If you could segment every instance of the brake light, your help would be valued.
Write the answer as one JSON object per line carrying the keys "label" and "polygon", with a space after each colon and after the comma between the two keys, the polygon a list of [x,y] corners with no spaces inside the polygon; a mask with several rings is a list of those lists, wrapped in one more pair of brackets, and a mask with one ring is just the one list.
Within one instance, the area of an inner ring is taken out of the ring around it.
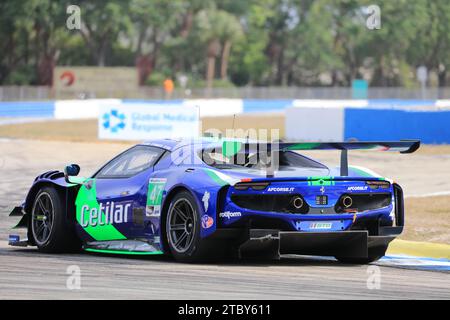
{"label": "brake light", "polygon": [[372,189],[379,189],[377,188],[384,189],[389,189],[390,187],[390,182],[386,181],[366,181],[366,184]]}
{"label": "brake light", "polygon": [[238,183],[233,187],[237,190],[243,191],[244,190],[248,190],[250,187],[252,190],[259,191],[264,190],[269,184],[270,183],[262,182],[242,182]]}

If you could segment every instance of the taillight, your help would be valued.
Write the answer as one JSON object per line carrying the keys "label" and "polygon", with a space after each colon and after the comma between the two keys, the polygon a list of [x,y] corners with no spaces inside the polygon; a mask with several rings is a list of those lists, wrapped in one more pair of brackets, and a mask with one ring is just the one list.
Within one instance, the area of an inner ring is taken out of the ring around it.
{"label": "taillight", "polygon": [[389,189],[390,187],[390,182],[386,181],[366,181],[366,183],[370,188],[371,189]]}
{"label": "taillight", "polygon": [[235,190],[244,191],[242,190],[247,190],[250,188],[253,190],[257,191],[261,191],[265,189],[269,184],[268,182],[241,182],[234,185]]}

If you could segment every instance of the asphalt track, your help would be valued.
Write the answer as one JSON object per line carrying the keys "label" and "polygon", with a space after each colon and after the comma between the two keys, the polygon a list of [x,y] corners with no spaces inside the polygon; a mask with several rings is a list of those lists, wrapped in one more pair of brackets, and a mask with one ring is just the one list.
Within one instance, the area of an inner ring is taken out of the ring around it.
{"label": "asphalt track", "polygon": [[[343,265],[331,259],[287,256],[279,261],[264,261],[260,262],[236,261],[212,264],[181,264],[161,256],[139,257],[109,256],[89,254],[55,255],[42,254],[31,248],[9,248],[6,242],[10,227],[15,223],[6,217],[14,205],[21,203],[34,177],[45,170],[59,168],[75,159],[81,164],[84,172],[92,172],[97,166],[127,146],[120,145],[73,144],[65,146],[61,144],[5,140],[0,142],[3,151],[0,156],[0,299],[212,299],[232,300],[237,299],[450,299],[450,273],[447,268],[422,268],[416,264],[405,264],[401,258],[384,259],[376,266]],[[81,273],[81,288],[73,290],[67,289],[68,267],[76,265]],[[379,289],[373,287],[373,273],[379,273]],[[414,270],[419,268],[427,270]]]}
{"label": "asphalt track", "polygon": [[[314,259],[290,256],[278,261],[250,262],[239,261],[216,264],[180,264],[162,256],[140,257],[116,257],[87,254],[61,255],[42,254],[33,249],[12,249],[2,245],[0,249],[0,298],[5,299],[181,299],[223,299],[227,300],[242,299],[450,299],[450,272],[422,271],[388,267],[347,266],[331,260]],[[73,265],[80,267],[80,289],[69,290],[66,285],[68,279],[67,268]],[[379,289],[374,288],[374,283],[369,276],[378,271],[380,276]]]}

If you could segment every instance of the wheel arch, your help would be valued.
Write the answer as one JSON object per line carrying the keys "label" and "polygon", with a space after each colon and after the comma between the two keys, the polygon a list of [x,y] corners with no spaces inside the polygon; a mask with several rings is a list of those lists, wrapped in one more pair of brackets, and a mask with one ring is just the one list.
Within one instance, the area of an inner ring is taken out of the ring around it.
{"label": "wheel arch", "polygon": [[[45,252],[67,252],[79,251],[81,244],[80,239],[77,237],[75,229],[75,204],[74,197],[76,196],[78,188],[75,186],[66,186],[46,180],[39,180],[33,184],[28,193],[23,208],[25,212],[23,217],[27,226],[27,232],[28,242],[30,245],[37,246]],[[41,190],[44,190],[53,193],[53,197],[57,196],[59,203],[59,212],[66,215],[59,218],[59,223],[54,232],[57,236],[56,240],[52,240],[54,244],[47,245],[43,250],[35,241],[32,230],[31,221],[32,212],[35,200]]]}
{"label": "wheel arch", "polygon": [[179,193],[185,191],[189,192],[198,202],[197,196],[196,198],[194,191],[193,193],[186,185],[177,185],[168,191],[162,204],[162,207],[160,219],[160,235],[163,247],[163,251],[166,253],[170,253],[170,250],[168,248],[168,241],[167,236],[165,231],[166,225],[166,218],[170,204],[173,198]]}
{"label": "wheel arch", "polygon": [[44,188],[49,187],[53,188],[57,191],[59,196],[63,199],[63,201],[65,208],[64,208],[67,215],[67,221],[75,222],[75,199],[77,192],[78,188],[76,186],[72,187],[63,186],[52,181],[45,180],[41,180],[33,184],[28,193],[24,205],[24,209],[25,213],[24,217],[25,219],[24,223],[29,227],[29,221],[34,201],[39,191]]}

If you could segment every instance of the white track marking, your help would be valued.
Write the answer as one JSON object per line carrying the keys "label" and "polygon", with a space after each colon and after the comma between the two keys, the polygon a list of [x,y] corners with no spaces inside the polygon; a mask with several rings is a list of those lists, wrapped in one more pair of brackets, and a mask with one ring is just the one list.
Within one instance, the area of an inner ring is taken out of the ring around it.
{"label": "white track marking", "polygon": [[423,270],[436,271],[450,271],[450,260],[444,259],[438,259],[422,257],[418,257],[403,255],[390,255],[385,257],[374,263],[381,266],[399,267],[403,267]]}
{"label": "white track marking", "polygon": [[437,192],[425,194],[421,194],[405,195],[404,199],[405,198],[423,198],[427,197],[442,196],[450,195],[450,191],[440,191],[442,192]]}

